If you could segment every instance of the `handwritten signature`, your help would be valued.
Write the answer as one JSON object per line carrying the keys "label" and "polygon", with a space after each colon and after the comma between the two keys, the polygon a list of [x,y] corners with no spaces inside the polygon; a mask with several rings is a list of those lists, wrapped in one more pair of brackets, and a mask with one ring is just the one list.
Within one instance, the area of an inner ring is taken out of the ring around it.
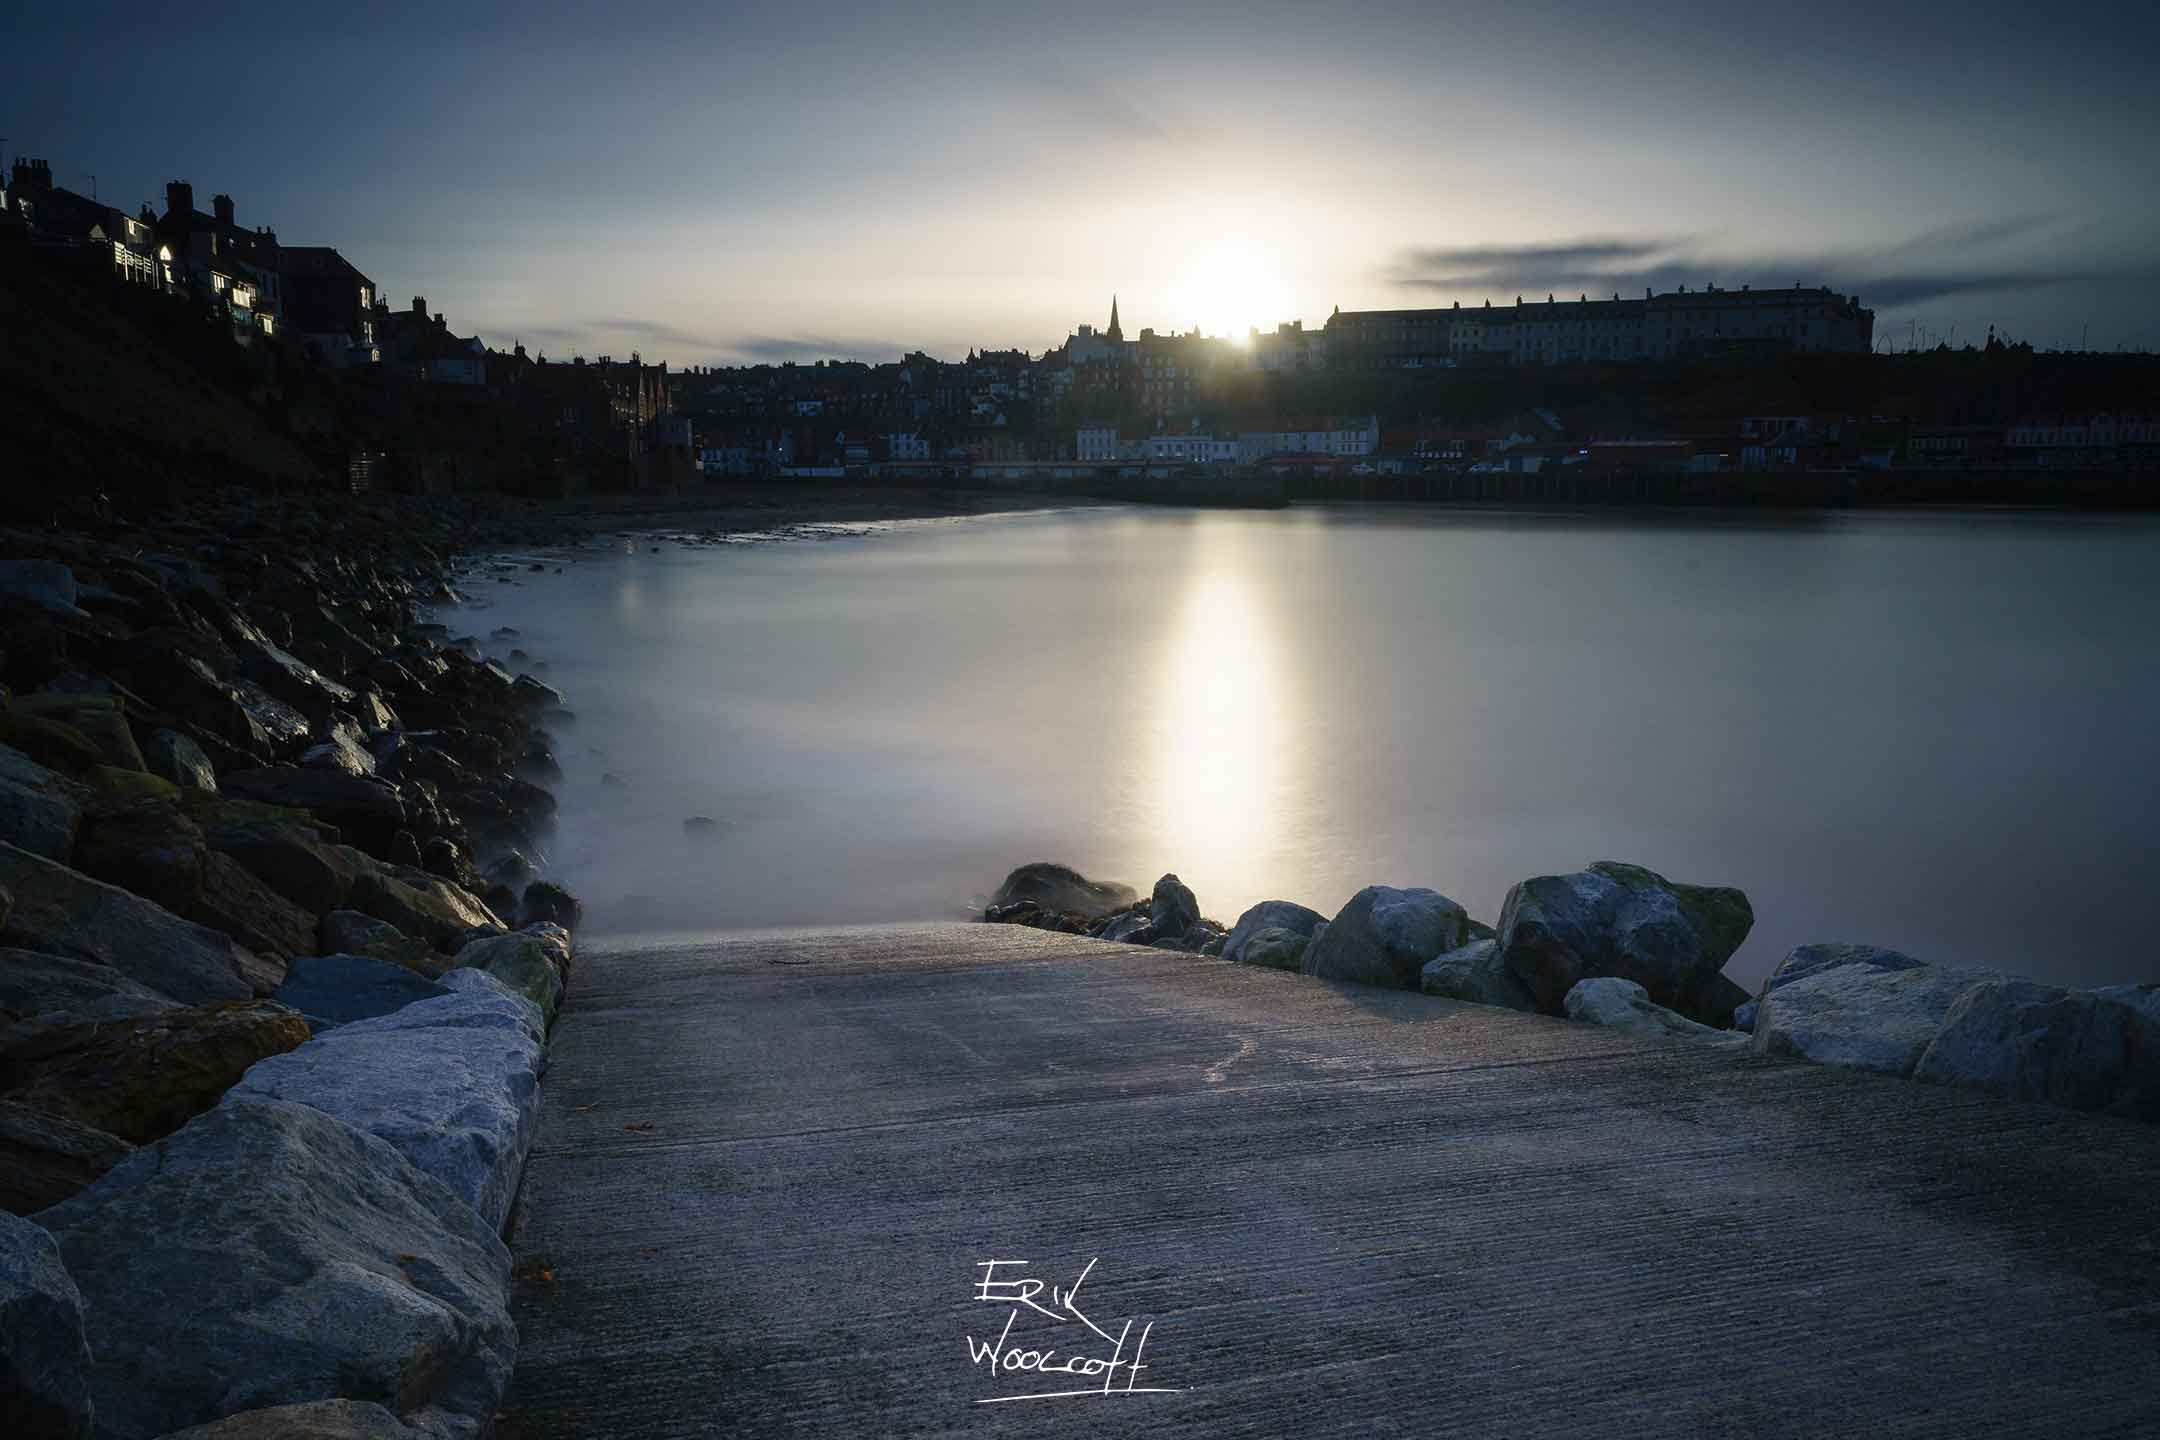
{"label": "handwritten signature", "polygon": [[[976,1263],[983,1273],[975,1285],[974,1300],[1011,1307],[995,1342],[966,1337],[972,1365],[988,1364],[991,1374],[1067,1375],[1102,1382],[1084,1388],[1002,1395],[976,1401],[980,1404],[1092,1395],[1178,1393],[1185,1387],[1141,1386],[1136,1383],[1149,1366],[1142,1362],[1153,1321],[1142,1327],[1128,1359],[1126,1349],[1135,1322],[1127,1318],[1115,1336],[1092,1320],[1078,1307],[1077,1298],[1098,1260],[1091,1258],[1077,1280],[1064,1290],[1031,1276],[999,1277],[998,1270],[1023,1270],[1031,1263],[1024,1260],[990,1260]],[[1070,1336],[1079,1348],[1030,1348],[1011,1339],[1023,1309],[1062,1325],[1078,1323],[1086,1333]],[[1103,1346],[1108,1346],[1108,1354],[1093,1353]]]}

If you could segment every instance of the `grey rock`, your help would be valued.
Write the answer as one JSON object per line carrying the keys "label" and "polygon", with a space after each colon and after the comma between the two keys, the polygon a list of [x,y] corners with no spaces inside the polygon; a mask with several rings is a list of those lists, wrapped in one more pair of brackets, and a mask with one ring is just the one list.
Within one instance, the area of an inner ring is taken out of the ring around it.
{"label": "grey rock", "polygon": [[417,1169],[391,1145],[312,1107],[234,1096],[158,1144],[145,1146],[82,1194],[42,1213],[85,1300],[98,1437],[133,1440],[256,1408],[334,1398],[374,1401],[406,1412],[432,1408],[458,1420],[466,1435],[485,1432],[511,1370],[516,1334],[505,1307],[511,1257],[486,1221],[449,1189]]}
{"label": "grey rock", "polygon": [[1655,1038],[1680,1038],[1735,1050],[1748,1048],[1747,1038],[1697,1023],[1651,1001],[1643,986],[1620,977],[1596,977],[1579,982],[1565,997],[1564,1008],[1567,1019]]}
{"label": "grey rock", "polygon": [[1163,875],[1156,883],[1152,892],[1150,911],[1151,918],[1159,935],[1182,936],[1201,919],[1199,909],[1194,893],[1172,873]]}
{"label": "grey rock", "polygon": [[1472,939],[1471,923],[1461,904],[1430,889],[1371,886],[1359,891],[1310,943],[1302,960],[1303,973],[1317,977],[1399,988],[1417,989],[1426,963]]}
{"label": "grey rock", "polygon": [[1766,979],[1767,988],[1773,989],[1830,969],[1855,965],[1881,970],[1922,969],[1926,962],[1894,949],[1850,942],[1806,943],[1791,950]]}
{"label": "grey rock", "polygon": [[1967,989],[1949,1008],[1939,1030],[1914,1067],[1914,1079],[1976,1088],[2008,1098],[2116,1114],[2147,1121],[2160,1120],[2160,1020],[2125,1002],[2092,991],[2073,991],[2024,980],[1985,980]]}
{"label": "grey rock", "polygon": [[145,762],[150,772],[179,786],[216,793],[218,789],[214,768],[199,744],[184,733],[168,729],[154,731],[143,747]]}
{"label": "grey rock", "polygon": [[1108,942],[1147,945],[1156,940],[1156,927],[1149,915],[1136,911],[1128,911],[1112,916],[1095,937]]}
{"label": "grey rock", "polygon": [[550,881],[541,880],[530,883],[523,892],[519,917],[523,924],[552,923],[574,933],[582,922],[583,910],[581,902],[563,886]]}
{"label": "grey rock", "polygon": [[256,993],[252,977],[261,969],[258,959],[220,932],[176,917],[151,902],[10,845],[0,844],[0,881],[14,896],[15,906],[0,937],[0,944],[97,961],[172,999],[190,1003],[246,998]]}
{"label": "grey rock", "polygon": [[131,1154],[134,1147],[111,1133],[15,1100],[0,1100],[0,1209],[19,1215],[36,1212],[79,1193]]}
{"label": "grey rock", "polygon": [[332,771],[352,777],[373,777],[376,773],[376,762],[357,726],[342,720],[325,728],[319,742],[302,753],[301,766]]}
{"label": "grey rock", "polygon": [[7,746],[0,744],[0,840],[48,859],[63,862],[68,858],[80,824],[82,809],[93,799],[93,791]]}
{"label": "grey rock", "polygon": [[62,956],[17,949],[0,949],[0,1024],[55,1012],[95,1013],[102,1018],[119,1018],[178,1008],[178,1003],[110,966],[75,956]]}
{"label": "grey rock", "polygon": [[334,910],[321,917],[317,941],[322,953],[357,955],[394,963],[410,969],[423,966],[435,953],[427,939],[406,934],[391,923],[357,911]]}
{"label": "grey rock", "polygon": [[457,952],[457,967],[484,971],[537,1006],[549,1022],[554,1017],[566,985],[571,956],[570,937],[561,927],[543,924],[469,943]]}
{"label": "grey rock", "polygon": [[1729,887],[1709,887],[1673,882],[1640,866],[1600,861],[1579,873],[1535,877],[1513,886],[1504,905],[1497,936],[1506,965],[1546,1013],[1559,1013],[1567,992],[1582,979],[1613,975],[1641,983],[1654,1002],[1674,1009],[1689,1009],[1745,938],[1752,925],[1753,911],[1743,892]]}
{"label": "grey rock", "polygon": [[230,772],[221,779],[224,792],[263,803],[310,811],[337,827],[343,836],[359,848],[379,857],[388,853],[392,836],[405,825],[405,808],[395,788],[376,779],[322,769],[291,767],[271,767]]}
{"label": "grey rock", "polygon": [[2156,1023],[2160,1023],[2160,984],[2126,984],[2094,988],[2089,992],[2097,997],[2128,1005]]}
{"label": "grey rock", "polygon": [[1778,984],[1774,974],[1758,995],[1752,1045],[1759,1054],[1794,1056],[1846,1068],[1908,1076],[1937,1034],[1956,999],[1976,985],[1996,977],[1978,971],[1926,965],[1885,967],[1866,963],[1845,963],[1821,968]]}
{"label": "grey rock", "polygon": [[303,1014],[318,1034],[333,1027],[390,1013],[414,1002],[450,993],[428,978],[394,962],[356,954],[303,956],[294,960],[286,979],[271,998]]}
{"label": "grey rock", "polygon": [[440,949],[453,952],[475,927],[501,928],[498,921],[479,899],[452,882],[413,867],[381,867],[361,872],[356,879],[349,902],[351,908],[391,924],[409,936],[421,937]]}
{"label": "grey rock", "polygon": [[1496,938],[1479,938],[1438,955],[1421,969],[1420,990],[1428,995],[1534,1013],[1540,1008],[1505,964]]}
{"label": "grey rock", "polygon": [[211,820],[205,827],[206,840],[213,852],[229,855],[274,890],[310,913],[319,914],[344,907],[360,872],[372,863],[361,852],[325,841],[313,827],[290,820],[237,816]]}
{"label": "grey rock", "polygon": [[11,1214],[0,1213],[0,1411],[7,1415],[10,1440],[73,1440],[90,1434],[93,1418],[90,1378],[93,1361],[85,1337],[83,1301],[64,1264],[54,1238],[41,1226]]}
{"label": "grey rock", "polygon": [[990,902],[994,908],[1031,900],[1043,910],[1072,914],[1086,919],[1099,919],[1131,907],[1138,896],[1129,885],[1092,881],[1068,867],[1050,862],[1033,862],[1011,870]]}
{"label": "grey rock", "polygon": [[[497,1013],[518,1024],[537,1040],[546,1038],[546,1016],[534,1001],[485,970],[460,968],[447,971],[438,982],[445,990],[479,997],[498,1003],[493,1007]],[[490,1007],[469,1007],[463,1014],[478,1015]],[[430,1016],[425,1018],[434,1024],[440,1017]]]}
{"label": "grey rock", "polygon": [[415,1166],[448,1187],[498,1231],[504,1223],[536,1127],[544,1051],[512,1000],[496,993],[447,991],[393,1014],[341,1026],[290,1052],[256,1063],[235,1088],[236,1094],[309,1105],[390,1143]]}
{"label": "grey rock", "polygon": [[1281,900],[1262,901],[1247,909],[1230,930],[1222,950],[1223,959],[1243,963],[1245,947],[1254,936],[1264,929],[1283,929],[1307,940],[1325,918],[1316,911],[1297,903]]}
{"label": "grey rock", "polygon": [[[1301,970],[1303,957],[1310,943],[1310,936],[1283,926],[1267,926],[1247,934],[1240,945],[1237,963],[1296,972]],[[1229,958],[1227,944],[1223,956]]]}
{"label": "grey rock", "polygon": [[53,614],[73,618],[87,618],[78,604],[79,594],[76,580],[70,566],[53,561],[19,559],[0,561],[0,595],[23,601]]}

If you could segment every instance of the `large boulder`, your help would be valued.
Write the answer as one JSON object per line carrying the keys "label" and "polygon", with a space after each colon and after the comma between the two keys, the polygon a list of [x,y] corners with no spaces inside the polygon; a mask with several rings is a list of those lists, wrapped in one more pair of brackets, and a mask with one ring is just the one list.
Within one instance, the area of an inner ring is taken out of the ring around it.
{"label": "large boulder", "polygon": [[255,1065],[238,1087],[239,1094],[309,1105],[389,1142],[420,1170],[446,1185],[499,1231],[505,1222],[537,1123],[544,1050],[518,1002],[498,992],[438,990],[438,994],[386,1015],[340,1026],[298,1049]]}
{"label": "large boulder", "polygon": [[306,1021],[292,1010],[273,1002],[250,1000],[176,1009],[126,1019],[39,1024],[28,1036],[0,1050],[0,1090],[8,1099],[140,1145],[163,1137],[212,1106],[258,1061],[306,1043],[310,1033]]}
{"label": "large boulder", "polygon": [[79,1440],[90,1435],[93,1419],[91,1388],[92,1356],[85,1339],[83,1299],[62,1260],[58,1245],[45,1228],[11,1214],[0,1214],[0,1411],[6,1414],[9,1440]]}
{"label": "large boulder", "polygon": [[412,867],[376,867],[359,874],[348,903],[352,909],[392,924],[405,934],[426,939],[439,949],[454,950],[475,927],[501,928],[498,918],[477,898],[454,883]]}
{"label": "large boulder", "polygon": [[187,914],[202,897],[210,855],[202,830],[170,801],[154,800],[101,801],[88,808],[71,860],[79,871],[153,901],[176,914]]}
{"label": "large boulder", "polygon": [[54,1012],[68,1012],[105,1018],[122,1018],[178,1008],[180,1004],[110,966],[73,956],[62,956],[17,949],[0,949],[0,1026]]}
{"label": "large boulder", "polygon": [[88,1187],[132,1152],[133,1147],[113,1135],[12,1100],[0,1100],[0,1210],[26,1215],[56,1204]]}
{"label": "large boulder", "polygon": [[275,891],[230,856],[213,852],[207,858],[203,890],[187,917],[222,932],[269,964],[316,952],[316,918]]}
{"label": "large boulder", "polygon": [[[1091,881],[1069,867],[1049,862],[1033,862],[1011,870],[990,903],[993,909],[1029,900],[1045,911],[1061,912],[1089,920],[1103,918],[1131,907],[1138,897],[1131,887],[1119,883]],[[532,903],[529,891],[526,904]]]}
{"label": "large boulder", "polygon": [[106,965],[177,1001],[196,1003],[251,997],[263,967],[258,958],[221,933],[178,917],[147,900],[11,846],[0,844],[0,884],[13,894],[15,905],[0,936],[0,944],[92,960]]}
{"label": "large boulder", "polygon": [[1229,932],[1221,952],[1222,958],[1235,963],[1246,961],[1245,950],[1251,939],[1265,929],[1281,929],[1308,940],[1317,925],[1324,923],[1325,917],[1308,907],[1284,900],[1270,900],[1258,903],[1243,912]]}
{"label": "large boulder", "polygon": [[392,924],[357,911],[336,910],[324,915],[320,921],[318,947],[322,954],[358,955],[393,963],[412,970],[428,969],[435,954],[433,947],[425,937],[409,936]]}
{"label": "large boulder", "polygon": [[424,1429],[404,1423],[394,1412],[377,1403],[346,1400],[330,1400],[299,1403],[248,1411],[168,1434],[161,1440],[441,1440],[444,1431],[431,1425]]}
{"label": "large boulder", "polygon": [[296,959],[273,999],[301,1013],[318,1033],[337,1026],[388,1014],[417,1001],[451,993],[424,976],[393,961],[354,954],[330,954]]}
{"label": "large boulder", "polygon": [[20,710],[11,703],[0,703],[0,746],[11,748],[39,765],[77,779],[86,779],[94,768],[106,762],[98,747],[79,731],[67,724]]}
{"label": "large boulder", "polygon": [[1311,976],[1398,988],[1417,989],[1424,966],[1438,955],[1465,944],[1478,933],[1461,904],[1431,889],[1370,886],[1358,892],[1310,943],[1302,959],[1303,973]]}
{"label": "large boulder", "polygon": [[395,788],[374,778],[350,775],[335,770],[293,767],[272,767],[231,772],[221,778],[224,793],[268,804],[309,811],[336,826],[351,844],[379,858],[390,855],[392,838],[406,823],[405,807]]}
{"label": "large boulder", "polygon": [[1597,977],[1579,982],[1564,998],[1564,1011],[1568,1019],[1653,1038],[1681,1038],[1738,1050],[1749,1044],[1747,1037],[1697,1023],[1651,1001],[1643,987],[1632,981],[1616,977]]}
{"label": "large boulder", "polygon": [[1426,995],[1535,1013],[1540,1007],[1505,964],[1496,938],[1479,938],[1438,955],[1421,969],[1419,989]]}
{"label": "large boulder", "polygon": [[215,793],[218,789],[213,765],[199,743],[184,733],[169,729],[162,729],[154,732],[143,746],[146,769],[179,787]]}
{"label": "large boulder", "polygon": [[583,914],[582,903],[568,890],[556,882],[541,880],[532,882],[524,889],[520,905],[519,918],[522,924],[551,923],[574,933],[581,925]]}
{"label": "large boulder", "polygon": [[571,957],[570,935],[560,927],[543,923],[502,935],[473,941],[460,948],[456,958],[458,968],[482,971],[538,1007],[545,1019],[552,1022],[567,983]]}
{"label": "large boulder", "polygon": [[2147,1121],[2160,1120],[2160,1021],[2129,1004],[2089,991],[2074,991],[2021,980],[1984,980],[1968,988],[1949,1008],[1938,1031],[1913,1068],[1914,1079],[1967,1086],[2009,1098],[2123,1115]]}
{"label": "large boulder", "polygon": [[63,724],[82,734],[97,749],[102,763],[124,770],[144,770],[144,758],[127,721],[125,702],[118,696],[107,694],[47,693],[16,697],[12,706],[17,713]]}
{"label": "large boulder", "polygon": [[1497,935],[1506,965],[1545,1012],[1559,1014],[1566,994],[1582,979],[1613,975],[1640,983],[1655,1003],[1701,1018],[1725,1019],[1731,1007],[1715,1011],[1724,992],[1712,984],[1753,925],[1752,907],[1740,889],[1676,883],[1639,866],[1600,861],[1581,873],[1535,877],[1513,886],[1504,904]]}
{"label": "large boulder", "polygon": [[360,852],[327,841],[312,827],[291,819],[280,819],[242,813],[225,813],[206,821],[205,836],[212,851],[230,856],[275,891],[310,913],[319,914],[342,907],[350,896],[359,873],[371,863]]}
{"label": "large boulder", "polygon": [[342,1398],[382,1404],[411,1422],[434,1413],[454,1419],[461,1434],[485,1433],[510,1372],[516,1334],[505,1307],[511,1257],[491,1228],[465,1201],[409,1163],[391,1144],[308,1106],[235,1096],[162,1142],[141,1149],[88,1190],[37,1217],[53,1234],[86,1303],[88,1340],[99,1361],[92,1377],[100,1437],[147,1437],[264,1406]]}
{"label": "large boulder", "polygon": [[[1821,971],[1845,965],[1860,964],[1888,970],[1921,968],[1925,963],[1905,953],[1883,947],[1843,942],[1804,944],[1793,948],[1766,979],[1763,990],[1773,989]],[[1732,1013],[1733,1027],[1742,1031],[1753,1032],[1759,1006],[1759,994],[1739,1003]]]}
{"label": "large boulder", "polygon": [[31,559],[0,560],[0,597],[22,602],[57,616],[73,619],[87,618],[78,604],[78,587],[72,568],[57,561]]}
{"label": "large boulder", "polygon": [[1192,890],[1183,884],[1173,872],[1160,877],[1153,888],[1150,907],[1150,919],[1158,935],[1181,937],[1201,920],[1199,906]]}
{"label": "large boulder", "polygon": [[1756,1002],[1752,1039],[1756,1053],[1799,1057],[1841,1067],[1908,1076],[1937,1034],[1956,999],[1979,983],[1999,977],[1968,969],[1896,962],[1881,965],[1866,958],[1866,947],[1850,947],[1845,959],[1812,967],[1795,978],[1777,971],[1765,980]]}
{"label": "large boulder", "polygon": [[302,754],[300,762],[303,766],[336,771],[353,777],[367,777],[376,775],[376,761],[357,725],[339,716],[320,731],[320,741]]}
{"label": "large boulder", "polygon": [[1310,936],[1282,926],[1268,926],[1247,934],[1240,948],[1238,963],[1299,973],[1302,969],[1303,957],[1310,944]]}
{"label": "large boulder", "polygon": [[48,859],[63,862],[70,856],[83,809],[93,798],[94,791],[7,745],[0,745],[0,842],[12,844]]}

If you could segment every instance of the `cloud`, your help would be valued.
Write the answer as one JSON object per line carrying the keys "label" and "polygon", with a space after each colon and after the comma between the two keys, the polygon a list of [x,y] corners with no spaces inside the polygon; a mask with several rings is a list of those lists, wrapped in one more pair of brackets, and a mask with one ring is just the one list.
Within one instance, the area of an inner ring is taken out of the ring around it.
{"label": "cloud", "polygon": [[824,359],[877,360],[898,358],[910,347],[889,341],[840,339],[815,336],[783,336],[749,335],[732,338],[723,348],[732,355],[753,364],[804,363]]}
{"label": "cloud", "polygon": [[1548,243],[1404,249],[1382,275],[1399,288],[1497,296],[1540,293],[1625,294],[1690,287],[1825,285],[1879,308],[1899,308],[1950,297],[2025,292],[2047,287],[2091,281],[2152,282],[2150,269],[2135,272],[2076,253],[2081,247],[2047,235],[2062,223],[2047,217],[2024,215],[1930,229],[1900,241],[1869,247],[1744,255],[1718,247],[1706,236],[1600,236]]}

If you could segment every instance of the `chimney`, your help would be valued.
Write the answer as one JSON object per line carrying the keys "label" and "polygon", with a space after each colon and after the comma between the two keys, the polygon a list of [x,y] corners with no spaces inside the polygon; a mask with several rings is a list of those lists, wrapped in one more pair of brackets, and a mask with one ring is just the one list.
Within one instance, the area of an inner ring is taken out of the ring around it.
{"label": "chimney", "polygon": [[416,296],[412,298],[412,314],[421,319],[428,318],[428,308],[424,297]]}
{"label": "chimney", "polygon": [[52,188],[52,177],[49,163],[42,159],[27,159],[18,155],[14,163],[12,178],[12,188],[19,192],[49,192]]}
{"label": "chimney", "polygon": [[233,199],[228,195],[220,194],[213,197],[213,210],[216,221],[221,226],[230,227],[235,224],[235,208]]}
{"label": "chimney", "polygon": [[193,213],[192,185],[184,182],[172,181],[166,186],[167,198],[167,215],[186,221]]}

